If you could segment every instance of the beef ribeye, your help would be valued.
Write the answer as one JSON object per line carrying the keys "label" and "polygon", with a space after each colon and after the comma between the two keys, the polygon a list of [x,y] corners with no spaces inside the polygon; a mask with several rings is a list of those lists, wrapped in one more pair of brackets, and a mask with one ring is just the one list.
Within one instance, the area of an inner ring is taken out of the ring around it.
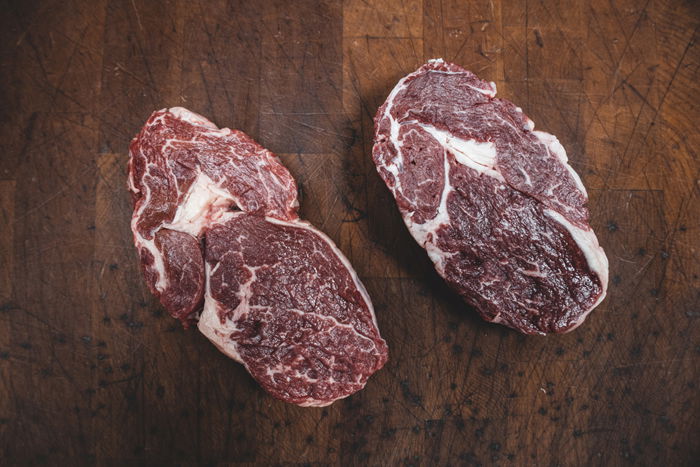
{"label": "beef ribeye", "polygon": [[296,183],[279,159],[242,132],[218,127],[203,117],[180,107],[154,112],[131,144],[128,182],[135,206],[131,225],[147,285],[171,315],[181,320],[186,327],[194,323],[224,353],[244,365],[253,377],[274,397],[303,406],[323,406],[358,391],[387,360],[387,347],[378,330],[371,301],[347,259],[327,236],[299,218]]}
{"label": "beef ribeye", "polygon": [[426,249],[438,273],[488,321],[501,323],[527,334],[543,334],[569,331],[579,325],[606,295],[609,263],[589,223],[586,191],[579,177],[567,162],[566,151],[552,134],[533,130],[535,124],[510,101],[495,98],[495,84],[485,82],[461,67],[439,59],[430,61],[398,82],[376,114],[373,158],[379,173],[394,196],[405,222],[416,241]]}

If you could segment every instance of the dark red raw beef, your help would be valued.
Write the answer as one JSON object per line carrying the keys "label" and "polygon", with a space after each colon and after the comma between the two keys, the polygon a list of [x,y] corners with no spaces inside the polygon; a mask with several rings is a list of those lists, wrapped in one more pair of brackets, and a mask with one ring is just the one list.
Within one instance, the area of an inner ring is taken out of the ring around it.
{"label": "dark red raw beef", "polygon": [[579,177],[568,163],[565,150],[553,135],[533,130],[535,124],[510,101],[495,98],[495,84],[483,81],[460,66],[438,59],[430,61],[398,83],[376,114],[373,158],[379,173],[394,196],[406,224],[417,242],[426,249],[438,272],[485,320],[503,324],[527,334],[543,334],[569,331],[582,323],[589,312],[603,300],[607,289],[608,261],[589,223],[586,191]]}
{"label": "dark red raw beef", "polygon": [[203,117],[180,107],[154,112],[130,146],[129,185],[134,201],[132,229],[148,286],[171,315],[181,320],[186,327],[194,323],[224,353],[244,365],[253,377],[274,397],[303,406],[323,406],[358,391],[387,360],[387,347],[378,330],[371,300],[348,261],[328,237],[298,217],[297,183],[276,157],[239,130],[220,129]]}
{"label": "dark red raw beef", "polygon": [[352,393],[364,387],[368,377],[384,364],[386,357],[386,346],[379,336],[367,294],[346,260],[327,237],[309,224],[301,221],[286,221],[243,213],[232,213],[206,233],[206,266],[209,279],[203,312],[198,328],[222,350],[244,365],[255,379],[275,397],[301,405],[325,405],[342,394]]}

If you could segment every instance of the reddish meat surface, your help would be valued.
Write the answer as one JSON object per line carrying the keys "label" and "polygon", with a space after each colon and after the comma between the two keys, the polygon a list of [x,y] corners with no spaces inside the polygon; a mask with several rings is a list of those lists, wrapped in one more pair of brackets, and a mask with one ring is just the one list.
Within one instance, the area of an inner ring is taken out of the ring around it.
{"label": "reddish meat surface", "polygon": [[376,115],[373,157],[379,173],[394,196],[406,224],[417,242],[426,249],[438,272],[486,320],[503,324],[527,334],[543,334],[569,331],[580,324],[591,310],[603,300],[607,287],[608,261],[588,222],[587,195],[581,180],[568,163],[564,149],[553,135],[533,130],[535,124],[510,101],[495,98],[495,85],[481,80],[468,70],[441,60],[432,60],[398,83]]}
{"label": "reddish meat surface", "polygon": [[181,107],[156,111],[130,145],[129,184],[134,203],[132,229],[147,284],[170,314],[188,326],[194,323],[224,353],[243,364],[253,377],[274,397],[302,406],[323,406],[358,391],[387,360],[387,346],[379,333],[371,301],[347,259],[327,236],[299,218],[296,182],[278,158],[238,130],[220,129],[206,119]]}

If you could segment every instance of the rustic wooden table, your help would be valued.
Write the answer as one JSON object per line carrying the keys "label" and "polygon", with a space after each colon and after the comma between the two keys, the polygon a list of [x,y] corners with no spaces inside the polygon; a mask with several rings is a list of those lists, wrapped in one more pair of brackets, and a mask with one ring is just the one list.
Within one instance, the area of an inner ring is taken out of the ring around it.
{"label": "rustic wooden table", "polygon": [[[0,7],[0,415],[0,463],[187,464],[208,462],[410,465],[451,464],[613,465],[631,463],[662,465],[692,464],[700,459],[700,135],[697,129],[700,116],[700,6],[691,1],[386,0],[270,1],[3,1]],[[329,234],[352,261],[375,302],[380,328],[390,347],[390,361],[360,393],[324,409],[297,408],[267,397],[240,366],[222,355],[198,332],[184,330],[162,310],[143,284],[129,230],[130,207],[125,178],[128,142],[153,110],[177,104],[201,113],[218,124],[244,130],[283,158],[302,188],[302,215]],[[454,61],[497,83],[499,94],[520,104],[541,129],[557,134],[590,191],[593,224],[610,260],[611,284],[608,298],[576,332],[547,338],[529,337],[483,322],[444,285],[405,228],[370,159],[373,114],[398,79],[434,56]]]}

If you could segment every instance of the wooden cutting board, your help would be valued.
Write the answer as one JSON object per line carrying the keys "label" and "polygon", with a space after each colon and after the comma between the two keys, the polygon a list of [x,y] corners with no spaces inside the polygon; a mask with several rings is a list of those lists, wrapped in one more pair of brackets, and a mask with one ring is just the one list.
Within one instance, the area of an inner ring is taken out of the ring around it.
{"label": "wooden cutting board", "polygon": [[[699,132],[700,105],[700,8],[695,1],[385,0],[271,1],[5,1],[0,19],[0,455],[11,463],[183,463],[433,465],[493,464],[542,465],[691,464],[700,457],[700,198]],[[374,301],[381,331],[390,346],[390,361],[360,393],[324,409],[300,409],[267,397],[240,366],[222,355],[198,332],[182,330],[145,290],[129,231],[130,207],[125,178],[128,142],[153,110],[177,104],[203,114],[219,125],[242,129],[283,158],[302,188],[302,215],[331,236],[354,264]],[[483,322],[444,285],[405,228],[370,159],[373,114],[399,78],[435,56],[454,61],[497,83],[499,94],[519,104],[541,129],[557,134],[589,190],[592,222],[610,260],[611,284],[608,298],[577,331],[562,336],[529,337]]]}

